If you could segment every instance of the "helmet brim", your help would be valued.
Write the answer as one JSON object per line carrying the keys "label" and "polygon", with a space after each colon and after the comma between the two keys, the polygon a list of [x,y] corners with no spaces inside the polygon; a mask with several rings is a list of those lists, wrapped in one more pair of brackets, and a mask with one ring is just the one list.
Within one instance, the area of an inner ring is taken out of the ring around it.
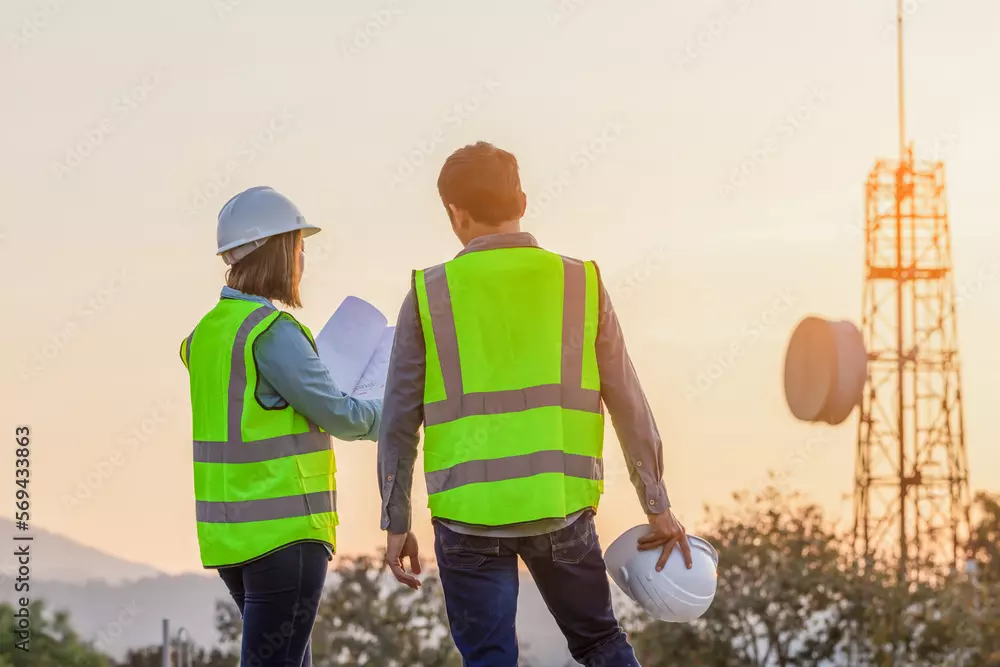
{"label": "helmet brim", "polygon": [[224,253],[246,244],[275,236],[292,231],[301,230],[303,238],[310,237],[323,230],[322,228],[305,222],[303,226],[269,234],[261,235],[251,238],[241,239],[228,244],[218,249],[217,255],[220,256]]}

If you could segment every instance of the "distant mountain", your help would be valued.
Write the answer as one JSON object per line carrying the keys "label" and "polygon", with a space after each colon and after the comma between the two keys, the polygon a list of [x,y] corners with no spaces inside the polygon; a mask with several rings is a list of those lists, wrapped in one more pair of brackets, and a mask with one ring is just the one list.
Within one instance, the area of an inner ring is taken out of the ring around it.
{"label": "distant mountain", "polygon": [[[228,592],[218,576],[190,574],[174,576],[163,575],[126,584],[114,585],[94,581],[84,584],[53,582],[32,583],[32,598],[43,599],[50,610],[61,609],[69,612],[72,624],[83,637],[95,641],[101,651],[120,659],[128,649],[160,644],[162,634],[162,619],[169,618],[174,631],[183,626],[199,646],[212,647],[219,643],[214,623],[215,602],[220,599],[229,600]],[[565,641],[542,601],[536,587],[527,573],[521,574],[517,630],[523,653],[538,667],[561,667],[573,663],[565,647]],[[14,598],[12,587],[6,586],[0,589],[0,602],[12,602]]]}
{"label": "distant mountain", "polygon": [[[74,583],[83,583],[89,580],[96,580],[113,584],[134,581],[163,574],[156,569],[146,565],[130,562],[80,544],[66,537],[32,526],[33,545],[31,551],[33,577],[43,578],[47,581]],[[17,570],[10,554],[5,554],[0,560],[0,575],[8,576]],[[0,516],[0,535],[12,535],[16,532],[14,522]]]}
{"label": "distant mountain", "polygon": [[[164,618],[170,619],[173,632],[184,626],[198,645],[210,647],[219,642],[214,627],[215,600],[230,598],[219,576],[189,574],[176,576],[163,575],[122,584],[112,584],[93,580],[80,584],[31,580],[31,600],[43,600],[48,610],[64,610],[69,612],[72,626],[86,639],[94,641],[100,650],[120,659],[128,649],[160,644],[162,636],[162,622]],[[4,586],[0,591],[0,601],[11,603],[16,596],[11,586]]]}
{"label": "distant mountain", "polygon": [[[214,621],[216,600],[230,600],[226,587],[215,573],[166,575],[151,567],[127,561],[80,544],[64,536],[33,528],[31,599],[45,600],[48,610],[62,609],[70,613],[72,625],[85,638],[96,642],[100,650],[120,659],[128,649],[160,644],[162,636],[162,621],[169,618],[173,631],[183,626],[198,645],[211,648],[219,643]],[[517,630],[523,653],[538,667],[562,667],[572,663],[562,636],[529,575],[521,572]],[[0,585],[0,602],[12,603],[19,595],[11,585]],[[14,568],[9,556],[0,557],[0,572],[9,577]],[[0,518],[2,534],[12,535],[15,530],[11,520]],[[331,576],[327,583],[336,584]]]}

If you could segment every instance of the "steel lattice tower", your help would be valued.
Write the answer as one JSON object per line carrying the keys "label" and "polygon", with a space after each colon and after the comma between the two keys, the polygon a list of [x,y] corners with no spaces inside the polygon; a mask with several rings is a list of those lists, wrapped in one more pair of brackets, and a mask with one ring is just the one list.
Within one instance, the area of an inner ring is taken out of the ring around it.
{"label": "steel lattice tower", "polygon": [[914,163],[911,149],[902,161],[877,161],[867,181],[866,264],[862,327],[869,356],[869,372],[859,420],[855,487],[855,544],[865,555],[887,547],[908,576],[919,576],[926,568],[955,567],[963,557],[968,533],[969,483],[964,433],[954,285],[943,163]]}
{"label": "steel lattice tower", "polygon": [[921,579],[945,568],[957,568],[965,554],[969,528],[969,488],[957,332],[955,288],[943,163],[915,161],[912,148],[906,145],[903,82],[903,0],[897,0],[898,54],[899,160],[878,160],[866,181],[865,275],[862,328],[869,357],[869,371],[859,418],[855,473],[854,530],[856,551],[867,556],[882,550],[897,558],[902,577]]}

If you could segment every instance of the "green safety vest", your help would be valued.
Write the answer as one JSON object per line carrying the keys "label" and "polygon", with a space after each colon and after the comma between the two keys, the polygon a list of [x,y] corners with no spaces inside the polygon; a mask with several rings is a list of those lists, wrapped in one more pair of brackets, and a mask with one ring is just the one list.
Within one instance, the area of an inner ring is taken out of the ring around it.
{"label": "green safety vest", "polygon": [[293,320],[315,346],[311,332],[288,314],[248,300],[224,299],[201,320],[191,335],[181,343],[180,355],[189,372],[193,428],[194,482],[197,528],[202,565],[209,568],[241,564],[296,541],[322,541],[335,548],[336,505],[335,460],[329,435],[292,407],[266,408],[256,400],[257,370],[253,355],[254,340],[281,317]]}
{"label": "green safety vest", "polygon": [[603,489],[603,439],[604,423],[596,349],[599,302],[597,269],[593,263],[571,259],[534,247],[474,251],[412,275],[426,349],[424,400],[424,464],[429,506],[432,516],[476,525],[497,526],[567,516],[586,507],[597,508]]}

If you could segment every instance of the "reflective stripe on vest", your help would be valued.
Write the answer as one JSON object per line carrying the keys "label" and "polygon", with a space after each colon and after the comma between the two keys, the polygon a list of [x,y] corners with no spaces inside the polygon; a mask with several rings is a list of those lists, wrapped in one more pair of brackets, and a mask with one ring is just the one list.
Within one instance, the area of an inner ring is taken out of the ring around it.
{"label": "reflective stripe on vest", "polygon": [[210,523],[242,523],[299,517],[320,512],[332,512],[336,510],[336,491],[316,492],[299,496],[289,496],[249,501],[221,502],[196,501],[196,521]]}
{"label": "reflective stripe on vest", "polygon": [[[583,346],[585,334],[587,277],[584,262],[563,257],[564,288],[562,322],[562,343],[560,383],[526,387],[522,389],[466,393],[464,389],[458,339],[445,265],[438,265],[422,272],[438,362],[444,386],[445,399],[424,403],[425,440],[429,430],[467,417],[516,413],[538,408],[553,407],[602,415],[600,390],[583,388]],[[545,473],[559,473],[568,477],[597,481],[603,480],[602,458],[569,453],[559,449],[545,449],[528,454],[466,461],[440,470],[424,471],[428,495],[446,492],[473,484],[526,478]]]}
{"label": "reflective stripe on vest", "polygon": [[292,456],[320,452],[329,449],[330,445],[326,437],[315,437],[316,429],[307,433],[288,435],[248,442],[233,441],[227,442],[214,442],[194,441],[194,461],[206,463],[257,463]]}
{"label": "reflective stripe on vest", "polygon": [[[275,310],[262,305],[250,314],[241,324],[232,348],[231,369],[228,393],[227,434],[228,443],[194,441],[194,460],[198,462],[219,463],[240,463],[263,462],[295,455],[325,451],[331,447],[329,439],[310,421],[310,432],[248,442],[244,442],[241,434],[245,391],[248,386],[244,358],[247,340],[252,330]],[[318,505],[326,509],[307,510],[306,495],[228,503],[239,507],[238,511],[231,513],[201,508],[228,504],[219,502],[197,501],[197,512],[199,517],[204,513],[217,518],[211,521],[217,523],[255,521],[302,516],[319,511],[336,512],[335,491],[329,491],[329,500],[321,500]],[[245,518],[255,516],[264,518]]]}
{"label": "reflective stripe on vest", "polygon": [[449,422],[466,416],[505,413],[552,406],[597,413],[601,411],[600,390],[582,389],[582,342],[584,338],[586,282],[585,269],[582,262],[564,257],[565,292],[564,296],[561,383],[531,387],[523,389],[463,394],[462,374],[454,318],[444,264],[425,270],[425,282],[439,361],[445,385],[447,399],[423,405],[427,427]]}
{"label": "reflective stripe on vest", "polygon": [[[192,375],[192,396],[196,432],[213,439],[193,440],[193,459],[195,467],[196,514],[202,561],[207,568],[243,563],[287,544],[303,540],[321,540],[335,545],[336,506],[335,465],[329,436],[290,406],[269,411],[253,399],[254,387],[248,387],[248,370],[255,372],[250,344],[282,314],[268,306],[258,306],[244,316],[244,309],[250,303],[230,300],[205,317],[198,328],[199,351],[192,366],[192,334],[182,344],[182,356]],[[216,361],[222,353],[230,357],[227,365]],[[231,348],[224,348],[235,327],[236,331]],[[224,403],[215,392],[225,387]],[[224,335],[222,346],[215,336]],[[237,329],[233,317],[241,318]],[[307,328],[302,333],[312,340]],[[199,332],[205,322],[207,332]]]}
{"label": "reflective stripe on vest", "polygon": [[597,458],[550,450],[544,450],[530,454],[492,459],[470,461],[442,470],[425,473],[428,494],[438,493],[474,483],[497,481],[521,478],[544,473],[562,473],[568,476],[594,480],[603,480],[603,461]]}

